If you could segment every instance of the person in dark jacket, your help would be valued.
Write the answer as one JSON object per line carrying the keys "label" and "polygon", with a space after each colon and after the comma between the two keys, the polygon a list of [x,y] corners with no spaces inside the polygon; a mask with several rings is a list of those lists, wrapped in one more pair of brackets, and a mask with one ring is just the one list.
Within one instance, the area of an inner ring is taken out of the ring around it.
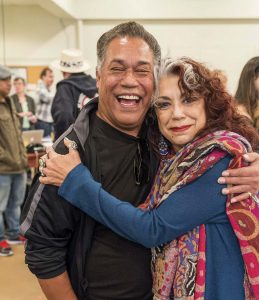
{"label": "person in dark jacket", "polygon": [[61,54],[61,60],[53,62],[52,66],[62,71],[64,79],[57,84],[57,88],[51,110],[52,115],[54,122],[54,126],[55,140],[72,124],[73,124],[84,104],[86,103],[97,94],[96,80],[89,75],[85,74],[84,71],[88,70],[90,66],[88,62],[83,59],[81,50],[77,49],[64,49]]}
{"label": "person in dark jacket", "polygon": [[[63,140],[66,136],[78,143],[81,157],[85,164],[90,168],[96,179],[102,182],[111,193],[137,206],[144,201],[151,187],[158,163],[153,152],[150,152],[147,143],[147,124],[144,120],[150,105],[150,100],[154,90],[153,69],[160,59],[160,48],[155,38],[140,25],[134,22],[128,22],[117,26],[104,34],[99,40],[97,48],[98,56],[97,78],[99,101],[93,99],[84,106],[75,122],[56,142],[54,146],[58,153],[66,153]],[[21,231],[27,239],[26,248],[26,262],[31,270],[37,277],[42,288],[48,299],[90,300],[99,299],[132,299],[152,300],[152,280],[150,268],[151,253],[148,249],[123,239],[108,229],[65,202],[58,195],[58,189],[51,185],[43,185],[35,178],[31,191],[24,207],[21,222]]]}
{"label": "person in dark jacket", "polygon": [[13,101],[17,111],[21,125],[22,130],[29,130],[34,129],[34,125],[37,121],[37,119],[35,115],[36,109],[34,99],[25,93],[26,85],[25,79],[21,77],[16,77],[13,82],[15,89],[15,93],[11,97]]}

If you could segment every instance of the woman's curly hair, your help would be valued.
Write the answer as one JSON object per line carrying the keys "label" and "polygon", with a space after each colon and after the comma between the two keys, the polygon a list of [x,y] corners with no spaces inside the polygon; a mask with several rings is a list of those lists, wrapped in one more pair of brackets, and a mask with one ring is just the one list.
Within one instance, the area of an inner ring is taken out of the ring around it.
{"label": "woman's curly hair", "polygon": [[[259,146],[259,137],[257,132],[251,124],[247,117],[240,115],[237,111],[234,98],[227,92],[219,74],[216,72],[210,70],[203,64],[186,57],[183,57],[176,60],[169,58],[163,59],[160,66],[155,72],[156,92],[152,100],[152,104],[155,104],[156,99],[159,92],[159,80],[163,77],[174,75],[179,76],[179,88],[187,96],[191,97],[193,93],[201,95],[204,99],[205,103],[205,109],[207,121],[204,129],[197,134],[200,135],[205,135],[211,132],[219,130],[227,130],[235,132],[246,138],[251,144],[254,150]],[[150,131],[149,137],[153,146],[158,150],[157,147],[160,135],[156,118],[155,113],[154,105],[152,105],[149,116],[153,124],[154,129]]]}

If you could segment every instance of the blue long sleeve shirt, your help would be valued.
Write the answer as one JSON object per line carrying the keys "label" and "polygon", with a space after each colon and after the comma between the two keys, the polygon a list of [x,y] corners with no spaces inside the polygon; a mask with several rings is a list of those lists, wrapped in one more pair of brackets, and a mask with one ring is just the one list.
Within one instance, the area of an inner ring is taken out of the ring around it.
{"label": "blue long sleeve shirt", "polygon": [[245,299],[243,286],[244,274],[244,265],[239,245],[226,214],[226,197],[221,192],[222,186],[217,183],[217,179],[228,166],[230,159],[230,155],[219,162],[202,176],[172,194],[157,208],[150,211],[143,211],[126,202],[122,202],[103,190],[100,184],[94,181],[87,168],[80,164],[70,172],[59,189],[59,193],[62,197],[123,237],[148,247],[154,247],[170,241],[201,224],[205,224],[207,237],[206,242],[206,284],[205,299],[214,300],[238,300]]}

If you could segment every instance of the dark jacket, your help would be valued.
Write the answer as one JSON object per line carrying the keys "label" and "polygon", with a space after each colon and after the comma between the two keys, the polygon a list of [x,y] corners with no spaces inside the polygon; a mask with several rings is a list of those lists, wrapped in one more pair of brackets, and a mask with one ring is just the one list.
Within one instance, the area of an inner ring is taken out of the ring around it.
{"label": "dark jacket", "polygon": [[70,125],[74,123],[85,101],[90,99],[94,97],[97,93],[96,82],[91,76],[83,73],[77,73],[70,75],[70,77],[61,81],[57,84],[57,88],[55,96],[52,104],[51,113],[54,121],[54,125],[55,139],[57,139]]}
{"label": "dark jacket", "polygon": [[22,139],[20,124],[18,118],[15,107],[12,100],[8,96],[4,99],[0,100],[0,174],[7,174],[22,173],[26,168],[27,164],[27,160],[26,151]]}
{"label": "dark jacket", "polygon": [[[34,116],[36,112],[36,108],[35,103],[33,98],[27,95],[25,95],[28,107],[28,110],[30,113],[31,111]],[[12,99],[16,108],[17,113],[23,112],[21,102],[20,104],[18,96],[19,95],[15,94],[11,96]],[[22,128],[23,121],[23,118],[19,117],[20,123]],[[30,129],[34,129],[34,126],[31,122],[30,125]]]}
{"label": "dark jacket", "polygon": [[[95,222],[92,218],[62,199],[58,194],[58,188],[54,186],[40,184],[37,177],[35,177],[30,191],[22,212],[21,221],[21,232],[27,239],[25,251],[25,260],[30,270],[39,278],[46,279],[58,276],[67,270],[69,275],[72,286],[79,300],[87,300],[86,296],[87,282],[85,278],[85,270],[87,255],[90,249],[93,232],[94,232]],[[97,109],[97,100],[94,99],[84,107],[78,117],[75,124],[70,127],[54,144],[55,150],[60,154],[68,153],[63,143],[64,136],[76,141],[79,147],[79,151],[82,162],[86,165],[84,145],[89,134],[89,113]],[[153,175],[157,167],[157,159],[151,159]]]}
{"label": "dark jacket", "polygon": [[[87,253],[90,248],[95,221],[91,218],[62,199],[58,194],[58,188],[54,186],[41,184],[38,180],[39,174],[34,179],[27,199],[24,206],[21,217],[21,232],[27,239],[25,251],[25,261],[28,265],[29,269],[39,278],[44,279],[55,277],[66,271],[68,272],[72,286],[79,300],[84,300],[87,286],[84,276],[84,268],[86,264]],[[55,150],[59,153],[64,154],[68,152],[63,143],[63,138],[66,136],[72,140],[76,141],[79,147],[79,152],[82,160],[84,163],[84,151],[83,146],[89,134],[89,112],[93,110],[97,109],[97,102],[95,99],[83,109],[75,124],[68,129],[54,144]]]}

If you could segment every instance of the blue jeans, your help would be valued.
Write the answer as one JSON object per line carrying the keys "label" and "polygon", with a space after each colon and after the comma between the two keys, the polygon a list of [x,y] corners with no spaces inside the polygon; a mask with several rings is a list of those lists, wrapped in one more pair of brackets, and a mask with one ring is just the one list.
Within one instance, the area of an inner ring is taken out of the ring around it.
{"label": "blue jeans", "polygon": [[53,123],[43,122],[45,121],[39,120],[38,120],[35,125],[35,129],[43,129],[44,131],[44,137],[49,136],[51,136],[51,134],[53,131]]}
{"label": "blue jeans", "polygon": [[[0,175],[0,241],[4,239],[5,237],[10,238],[14,238],[18,237],[19,233],[19,223],[21,208],[20,208],[25,196],[27,175],[25,171],[20,174],[16,174]],[[8,227],[6,230],[4,224],[3,214],[5,215],[5,219]]]}

